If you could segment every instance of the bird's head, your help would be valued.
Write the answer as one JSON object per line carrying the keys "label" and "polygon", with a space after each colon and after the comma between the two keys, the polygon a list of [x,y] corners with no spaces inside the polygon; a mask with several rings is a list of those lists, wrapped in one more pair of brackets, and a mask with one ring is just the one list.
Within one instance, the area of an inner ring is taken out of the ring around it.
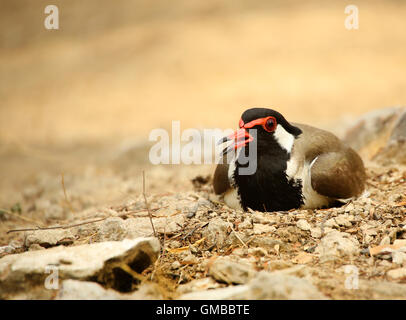
{"label": "bird's head", "polygon": [[245,111],[242,115],[239,121],[239,129],[232,134],[222,139],[220,142],[233,141],[233,143],[223,150],[223,155],[224,155],[233,150],[246,146],[256,138],[257,148],[261,150],[274,146],[278,146],[290,154],[295,138],[303,132],[299,128],[292,125],[278,112],[274,110],[265,108],[252,108]]}

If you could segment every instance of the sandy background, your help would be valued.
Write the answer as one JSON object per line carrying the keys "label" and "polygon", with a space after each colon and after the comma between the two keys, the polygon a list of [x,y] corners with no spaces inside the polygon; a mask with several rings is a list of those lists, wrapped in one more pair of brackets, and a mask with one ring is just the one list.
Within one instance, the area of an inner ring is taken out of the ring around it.
{"label": "sandy background", "polygon": [[1,206],[7,206],[13,202],[22,185],[43,171],[49,172],[57,177],[62,172],[80,171],[81,166],[90,163],[94,165],[113,158],[120,147],[146,141],[150,130],[160,127],[169,128],[172,120],[180,120],[182,128],[222,128],[235,127],[242,111],[251,106],[270,106],[282,112],[289,120],[327,127],[340,127],[340,122],[373,109],[405,104],[406,98],[406,3],[402,1],[352,1],[359,7],[360,29],[352,32],[344,28],[346,1],[218,1],[206,0],[146,1],[53,1],[60,13],[60,30],[44,29],[45,7],[50,1],[1,1],[0,8],[0,175]]}

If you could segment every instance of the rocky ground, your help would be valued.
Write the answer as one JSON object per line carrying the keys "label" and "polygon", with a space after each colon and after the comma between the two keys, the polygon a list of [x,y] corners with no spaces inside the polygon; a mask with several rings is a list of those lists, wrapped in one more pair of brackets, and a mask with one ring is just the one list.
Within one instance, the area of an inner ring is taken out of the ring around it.
{"label": "rocky ground", "polygon": [[[141,152],[139,146],[128,149],[117,158],[112,159],[106,164],[87,168],[81,172],[58,176],[40,173],[0,211],[0,298],[7,299],[244,299],[406,299],[406,116],[405,109],[395,108],[368,114],[340,136],[361,153],[367,168],[367,189],[363,196],[340,207],[316,210],[294,210],[287,212],[243,212],[230,209],[213,193],[211,182],[212,166],[152,167],[142,162],[135,162],[133,157]],[[143,188],[142,170],[146,170],[146,189]]]}

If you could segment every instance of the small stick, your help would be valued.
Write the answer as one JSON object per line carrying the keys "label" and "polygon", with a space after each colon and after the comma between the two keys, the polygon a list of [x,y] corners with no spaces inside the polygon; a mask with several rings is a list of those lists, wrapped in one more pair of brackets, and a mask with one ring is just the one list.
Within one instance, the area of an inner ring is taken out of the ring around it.
{"label": "small stick", "polygon": [[151,224],[154,236],[155,237],[157,237],[152,218],[152,215],[150,211],[146,195],[145,190],[145,172],[143,169],[143,195],[145,202],[146,207],[148,212]]}
{"label": "small stick", "polygon": [[61,173],[61,182],[64,194],[65,200],[71,212],[73,213],[74,211],[70,201],[69,200],[67,196],[64,180],[64,173]]}
{"label": "small stick", "polygon": [[248,247],[243,240],[242,240],[234,229],[232,225],[233,225],[228,219],[226,220],[231,224],[230,228],[231,226],[231,229],[236,237],[242,244],[246,249]]}
{"label": "small stick", "polygon": [[[38,226],[34,228],[16,229],[14,229],[7,231],[7,233],[27,231],[47,230],[56,229],[66,229],[88,224],[102,221],[112,216],[107,216],[105,217],[89,221],[68,225],[62,226],[42,227]],[[126,212],[116,216],[119,217],[126,216],[132,214],[140,212],[147,211],[144,209],[134,211],[130,212]],[[155,209],[151,209],[151,211],[155,211],[161,209],[159,208],[153,208]],[[138,217],[147,217],[147,215],[138,215],[140,216],[135,216]],[[6,213],[9,213],[5,210],[1,209],[0,210],[6,211]],[[148,214],[149,218],[152,215]]]}

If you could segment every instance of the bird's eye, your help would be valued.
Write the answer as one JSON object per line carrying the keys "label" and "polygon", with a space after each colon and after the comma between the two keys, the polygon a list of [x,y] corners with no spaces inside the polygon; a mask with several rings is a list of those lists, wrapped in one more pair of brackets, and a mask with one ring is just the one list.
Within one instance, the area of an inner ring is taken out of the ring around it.
{"label": "bird's eye", "polygon": [[277,123],[275,118],[273,117],[269,117],[265,122],[263,126],[264,129],[269,132],[273,132],[276,128]]}

